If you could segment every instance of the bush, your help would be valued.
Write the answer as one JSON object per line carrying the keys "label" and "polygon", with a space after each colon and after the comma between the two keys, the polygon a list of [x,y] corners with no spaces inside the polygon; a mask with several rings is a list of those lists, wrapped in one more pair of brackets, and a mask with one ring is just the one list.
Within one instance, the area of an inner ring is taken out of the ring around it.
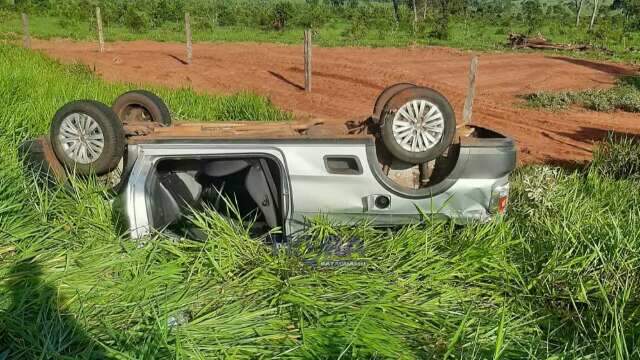
{"label": "bush", "polygon": [[67,27],[78,24],[80,20],[86,18],[88,15],[82,5],[80,1],[69,0],[64,2],[56,2],[53,6],[53,13],[59,17],[59,24],[63,27]]}
{"label": "bush", "polygon": [[632,112],[640,112],[640,91],[631,89],[620,92],[621,96],[617,100],[617,107],[623,111]]}
{"label": "bush", "polygon": [[131,29],[132,31],[137,32],[143,32],[152,26],[152,20],[148,13],[138,9],[131,7],[126,11],[124,15],[123,20],[124,25]]}
{"label": "bush", "polygon": [[610,134],[606,140],[595,147],[593,154],[593,161],[591,165],[591,170],[595,173],[601,176],[617,180],[622,179],[640,180],[640,139],[632,137]]}
{"label": "bush", "polygon": [[221,26],[232,26],[237,24],[237,19],[236,14],[232,6],[223,2],[218,4],[217,11],[217,24]]}
{"label": "bush", "polygon": [[570,92],[551,93],[547,92],[536,92],[538,93],[529,94],[525,95],[524,98],[529,106],[537,108],[545,108],[554,111],[562,110],[567,108],[575,102],[575,96]]}
{"label": "bush", "polygon": [[564,109],[574,104],[579,104],[588,109],[595,111],[608,112],[616,109],[629,112],[640,112],[640,77],[635,77],[631,76],[622,78],[618,81],[616,87],[609,89],[595,89],[576,92],[563,92],[557,93],[541,92],[525,95],[524,98],[529,106],[537,108],[544,108],[556,111]]}
{"label": "bush", "polygon": [[283,30],[291,17],[293,12],[293,8],[292,4],[288,1],[280,1],[275,3],[271,11],[271,26],[276,30]]}
{"label": "bush", "polygon": [[601,90],[587,90],[576,94],[576,98],[577,102],[581,103],[584,107],[590,110],[604,112],[608,112],[614,110],[616,107],[616,92],[608,90]]}
{"label": "bush", "polygon": [[296,12],[292,21],[295,25],[306,28],[312,28],[316,29],[322,27],[328,22],[331,17],[330,9],[326,6],[318,5],[317,1],[308,4],[308,6],[303,6]]}
{"label": "bush", "polygon": [[367,9],[364,7],[357,7],[352,13],[352,14],[349,26],[342,35],[354,40],[359,40],[364,38],[368,33],[368,20],[369,18]]}
{"label": "bush", "polygon": [[629,86],[635,89],[636,90],[640,91],[640,76],[626,76],[619,79],[618,84],[622,86]]}
{"label": "bush", "polygon": [[538,30],[541,26],[545,18],[542,6],[539,0],[526,0],[522,5],[522,14],[524,22],[528,28],[527,31],[530,34]]}

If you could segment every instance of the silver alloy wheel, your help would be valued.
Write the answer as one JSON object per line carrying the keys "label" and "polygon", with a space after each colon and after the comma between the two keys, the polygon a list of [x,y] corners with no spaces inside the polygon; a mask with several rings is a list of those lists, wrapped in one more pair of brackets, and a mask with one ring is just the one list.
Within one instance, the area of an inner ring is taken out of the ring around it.
{"label": "silver alloy wheel", "polygon": [[439,143],[443,136],[445,123],[443,114],[439,108],[434,104],[426,100],[418,99],[406,103],[397,111],[394,117],[392,126],[394,139],[404,149],[410,152],[423,152],[432,148]]}
{"label": "silver alloy wheel", "polygon": [[99,158],[103,151],[105,143],[103,131],[97,121],[89,115],[82,113],[72,113],[62,120],[58,137],[62,148],[67,156],[72,160],[78,163],[87,164],[94,162]]}

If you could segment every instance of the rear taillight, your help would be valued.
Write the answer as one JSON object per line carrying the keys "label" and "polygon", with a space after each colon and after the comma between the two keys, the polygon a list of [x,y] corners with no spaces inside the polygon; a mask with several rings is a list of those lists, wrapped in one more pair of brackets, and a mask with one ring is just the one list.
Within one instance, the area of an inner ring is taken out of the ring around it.
{"label": "rear taillight", "polygon": [[505,184],[503,185],[497,186],[493,188],[492,193],[490,206],[490,210],[491,214],[497,214],[502,215],[506,214],[508,204],[509,188],[509,184]]}

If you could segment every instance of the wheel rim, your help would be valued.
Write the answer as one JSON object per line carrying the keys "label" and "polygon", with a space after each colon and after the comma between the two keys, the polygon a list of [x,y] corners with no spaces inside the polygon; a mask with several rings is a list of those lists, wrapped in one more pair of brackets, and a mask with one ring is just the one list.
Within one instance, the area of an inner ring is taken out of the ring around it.
{"label": "wheel rim", "polygon": [[427,151],[437,145],[443,137],[445,124],[443,115],[440,109],[432,103],[426,100],[418,99],[406,103],[397,111],[394,117],[392,126],[394,139],[405,150],[415,153]]}
{"label": "wheel rim", "polygon": [[81,113],[72,113],[62,120],[58,137],[63,150],[68,157],[75,162],[83,164],[88,164],[97,160],[103,152],[105,142],[103,132],[97,121],[89,115]]}

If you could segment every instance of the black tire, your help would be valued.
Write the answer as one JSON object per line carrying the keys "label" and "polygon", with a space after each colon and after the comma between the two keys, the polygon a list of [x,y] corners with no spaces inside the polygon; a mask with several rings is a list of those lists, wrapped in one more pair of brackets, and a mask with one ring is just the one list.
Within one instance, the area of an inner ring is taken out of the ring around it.
{"label": "black tire", "polygon": [[378,121],[382,119],[382,114],[385,106],[390,99],[395,95],[401,91],[409,88],[416,87],[416,84],[406,83],[398,83],[385,88],[382,92],[378,97],[374,105],[373,114],[374,119],[378,120]]}
{"label": "black tire", "polygon": [[149,121],[162,124],[166,126],[171,125],[172,121],[170,112],[167,106],[161,98],[151,92],[144,90],[134,90],[123,94],[114,101],[112,108],[122,122],[125,123],[140,121]]}
{"label": "black tire", "polygon": [[[96,101],[87,100],[69,102],[57,111],[53,119],[50,130],[50,141],[55,154],[64,167],[81,175],[86,175],[90,174],[101,175],[107,174],[117,167],[125,149],[125,133],[122,124],[114,112],[106,105]],[[64,121],[72,114],[87,115],[99,126],[94,131],[101,132],[103,140],[102,150],[97,153],[96,159],[88,159],[84,162],[80,162],[73,158],[67,153],[70,142],[64,142],[61,128]]]}
{"label": "black tire", "polygon": [[[397,93],[387,102],[382,113],[381,137],[385,146],[392,155],[399,160],[414,164],[421,164],[435,159],[439,156],[452,144],[456,130],[456,121],[455,114],[451,105],[443,95],[432,89],[420,87],[413,87],[401,91]],[[393,125],[396,114],[404,105],[409,103],[414,100],[425,100],[434,105],[441,112],[443,121],[442,132],[439,140],[425,150],[412,152],[404,148],[396,139],[393,132]]]}

